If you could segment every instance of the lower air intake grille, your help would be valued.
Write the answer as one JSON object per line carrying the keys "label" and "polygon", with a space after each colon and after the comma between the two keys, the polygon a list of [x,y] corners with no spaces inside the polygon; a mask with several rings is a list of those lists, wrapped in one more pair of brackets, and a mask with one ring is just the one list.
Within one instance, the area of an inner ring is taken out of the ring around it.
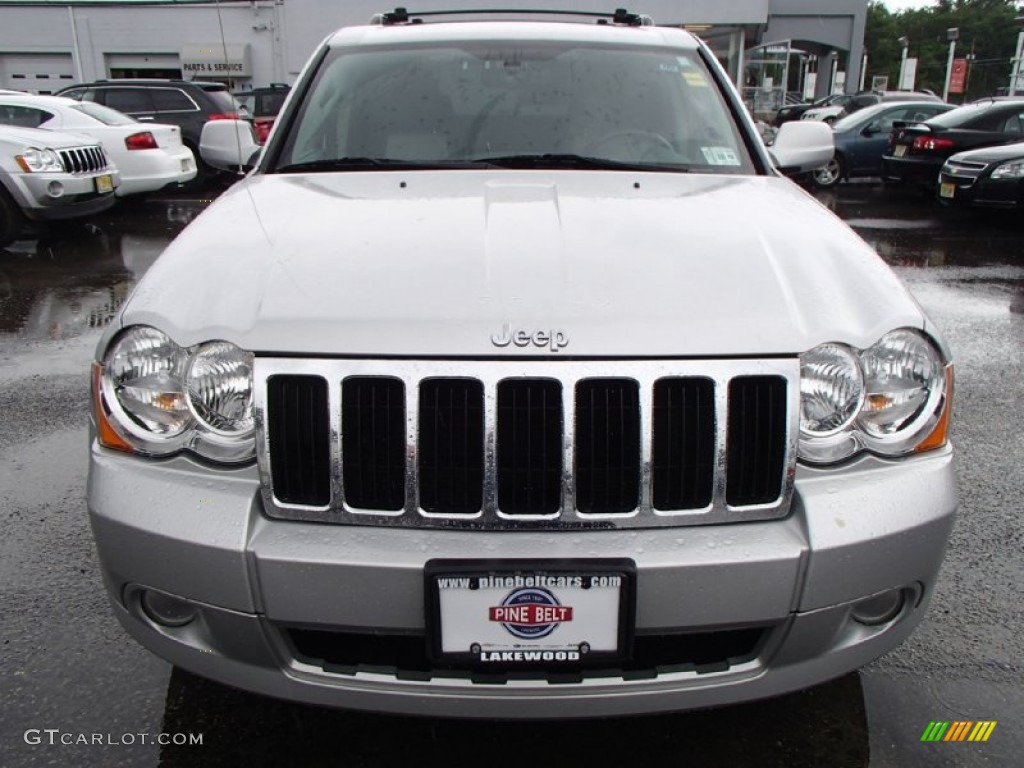
{"label": "lower air intake grille", "polygon": [[320,668],[330,674],[355,675],[362,672],[389,675],[399,679],[426,681],[435,678],[469,679],[479,684],[506,684],[513,680],[540,679],[555,684],[579,683],[589,678],[637,680],[653,679],[662,674],[689,672],[704,674],[725,672],[735,665],[753,660],[762,648],[770,627],[754,627],[740,629],[657,635],[638,634],[634,639],[633,657],[630,661],[593,667],[561,669],[554,673],[544,670],[510,672],[490,664],[483,671],[435,664],[428,659],[426,638],[422,635],[387,635],[290,628],[284,630],[297,660]]}

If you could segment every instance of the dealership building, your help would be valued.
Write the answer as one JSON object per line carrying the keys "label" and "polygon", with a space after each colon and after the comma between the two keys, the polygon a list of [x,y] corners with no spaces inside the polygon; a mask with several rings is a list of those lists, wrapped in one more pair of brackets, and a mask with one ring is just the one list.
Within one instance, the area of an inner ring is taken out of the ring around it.
{"label": "dealership building", "polygon": [[[151,77],[226,81],[237,92],[274,83],[292,83],[315,47],[337,27],[367,23],[374,14],[391,8],[373,0],[259,0],[210,2],[206,0],[0,0],[0,88],[49,94],[72,83],[106,78]],[[650,15],[656,24],[687,27],[707,40],[751,104],[772,105],[791,94],[823,96],[840,90],[853,91],[860,85],[867,0],[641,0],[633,10]],[[509,0],[431,0],[410,10],[509,7]],[[559,0],[520,5],[567,10],[592,10],[601,5],[590,0]]]}

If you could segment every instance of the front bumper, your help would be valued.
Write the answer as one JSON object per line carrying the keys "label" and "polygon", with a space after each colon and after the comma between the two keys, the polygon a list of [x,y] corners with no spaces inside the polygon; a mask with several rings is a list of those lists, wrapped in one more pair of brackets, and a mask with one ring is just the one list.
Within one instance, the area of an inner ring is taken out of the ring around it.
{"label": "front bumper", "polygon": [[[465,717],[587,717],[688,709],[772,696],[839,676],[868,662],[902,641],[921,620],[934,585],[957,506],[951,448],[900,461],[865,459],[828,471],[800,467],[791,515],[779,521],[651,530],[492,532],[352,527],[274,520],[263,516],[255,468],[213,472],[181,457],[159,463],[114,453],[92,446],[88,502],[105,580],[120,621],[140,643],[178,666],[237,687],[297,701],[386,712]],[[384,664],[332,665],[296,651],[295,632],[314,630],[375,637],[425,637],[423,564],[438,558],[559,559],[631,558],[637,566],[636,636],[678,637],[747,629],[761,632],[750,653],[709,664],[660,666],[644,674],[610,673],[569,682],[538,679],[481,680],[469,675],[407,673]],[[199,617],[183,627],[157,625],[140,607],[139,593],[146,587],[195,602]],[[890,589],[905,589],[909,598],[897,617],[877,627],[851,620],[853,603]]]}
{"label": "front bumper", "polygon": [[[943,171],[939,177],[940,188],[939,201],[948,204],[1001,209],[1014,208],[1024,205],[1024,180],[992,180],[987,176],[976,178],[966,178],[961,175],[952,175]],[[944,197],[942,193],[944,185],[952,185],[952,197]]]}
{"label": "front bumper", "polygon": [[[85,174],[71,174],[62,172],[48,173],[12,173],[9,177],[13,183],[12,193],[27,218],[34,221],[56,221],[92,215],[112,207],[116,202],[115,191],[101,193],[97,191],[96,179],[101,176],[109,176],[115,189],[120,183],[120,173],[110,168],[100,172]],[[51,182],[58,182],[62,188],[62,194],[56,198],[48,193]]]}

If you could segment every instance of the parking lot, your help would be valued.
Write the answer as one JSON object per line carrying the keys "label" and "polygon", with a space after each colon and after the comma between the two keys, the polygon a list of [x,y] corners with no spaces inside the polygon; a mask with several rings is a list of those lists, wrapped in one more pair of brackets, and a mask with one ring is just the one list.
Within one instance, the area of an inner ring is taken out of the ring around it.
{"label": "parking lot", "polygon": [[[0,516],[5,530],[0,542],[0,766],[70,765],[87,766],[285,765],[400,766],[426,764],[511,766],[534,760],[554,765],[913,766],[977,766],[1017,764],[1024,745],[1024,606],[1020,586],[1024,581],[1024,485],[1020,481],[1024,444],[1020,413],[1024,397],[1024,229],[1015,218],[950,211],[910,189],[889,190],[869,179],[816,195],[868,241],[897,272],[945,335],[954,353],[956,372],[954,430],[961,495],[960,513],[928,619],[905,644],[867,668],[824,686],[770,701],[695,713],[591,722],[547,723],[461,722],[337,712],[273,701],[221,687],[179,672],[135,644],[116,624],[106,604],[85,511],[89,363],[101,331],[169,241],[207,206],[213,194],[166,194],[132,206],[120,206],[86,224],[18,242],[0,254]],[[940,720],[998,721],[987,743],[921,743],[928,722]],[[101,735],[114,744],[29,743],[26,730]],[[143,743],[156,734],[202,734],[202,745],[165,746]]]}

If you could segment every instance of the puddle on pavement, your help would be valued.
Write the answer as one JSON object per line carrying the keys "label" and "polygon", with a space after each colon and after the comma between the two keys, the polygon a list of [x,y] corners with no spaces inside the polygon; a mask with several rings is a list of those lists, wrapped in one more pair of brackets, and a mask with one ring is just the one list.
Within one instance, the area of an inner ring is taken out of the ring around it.
{"label": "puddle on pavement", "polygon": [[120,209],[110,216],[98,218],[90,223],[69,227],[33,240],[19,240],[0,252],[0,334],[11,334],[22,340],[67,340],[102,328],[111,322],[137,282],[176,235],[207,206],[205,201],[150,202]]}

